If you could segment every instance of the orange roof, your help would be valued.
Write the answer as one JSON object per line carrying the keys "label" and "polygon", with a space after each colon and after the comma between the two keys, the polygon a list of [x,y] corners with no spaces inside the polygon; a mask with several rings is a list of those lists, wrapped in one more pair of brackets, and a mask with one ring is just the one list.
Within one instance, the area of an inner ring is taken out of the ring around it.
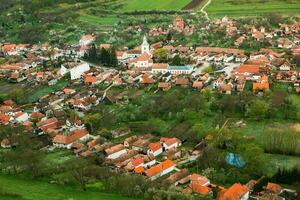
{"label": "orange roof", "polygon": [[154,152],[162,148],[161,144],[159,143],[161,142],[154,142],[156,143],[151,143],[147,146]]}
{"label": "orange roof", "polygon": [[241,73],[259,73],[259,65],[241,65],[243,66],[239,66],[236,70],[236,72]]}
{"label": "orange roof", "polygon": [[92,40],[95,38],[93,35],[89,34],[90,35],[86,35],[81,38],[81,41],[85,41]]}
{"label": "orange roof", "polygon": [[153,79],[145,75],[141,77],[141,83],[146,84],[151,84],[155,81]]}
{"label": "orange roof", "polygon": [[15,114],[15,118],[17,118],[25,114],[25,113],[20,111],[21,112],[18,112]]}
{"label": "orange roof", "polygon": [[0,120],[3,124],[7,124],[9,121],[11,117],[11,116],[0,113]]}
{"label": "orange roof", "polygon": [[191,188],[193,192],[198,193],[202,195],[208,195],[210,191],[210,188],[206,187],[207,186],[202,186],[200,183],[196,182],[192,182],[190,185]]}
{"label": "orange roof", "polygon": [[179,139],[175,138],[166,138],[164,137],[159,140],[163,142],[167,145],[170,146],[176,143],[180,143]]}
{"label": "orange roof", "polygon": [[53,143],[66,144],[70,144],[83,137],[88,134],[88,131],[85,129],[76,129],[78,130],[74,130],[70,135],[63,135],[59,134],[54,137],[53,142]]}
{"label": "orange roof", "polygon": [[175,163],[172,161],[168,159],[169,160],[166,160],[150,168],[146,171],[146,175],[149,177],[150,177],[162,172],[163,171],[172,167],[175,166]]}
{"label": "orange roof", "polygon": [[108,154],[106,155],[110,155],[114,153],[115,153],[124,149],[124,145],[123,144],[119,144],[114,146],[113,146],[108,149],[107,149],[104,151]]}
{"label": "orange roof", "polygon": [[39,112],[35,112],[31,113],[31,118],[38,118],[39,119],[44,117],[45,115]]}
{"label": "orange roof", "polygon": [[261,82],[255,83],[253,83],[253,90],[269,90],[269,85],[268,78],[267,76],[263,76],[261,79]]}
{"label": "orange roof", "polygon": [[71,94],[75,92],[75,90],[70,88],[64,88],[63,91],[65,94]]}
{"label": "orange roof", "polygon": [[149,54],[145,52],[146,53],[144,53],[135,60],[137,61],[147,61],[151,60],[151,58]]}
{"label": "orange roof", "polygon": [[246,193],[250,191],[244,186],[238,183],[236,183],[233,185],[228,189],[221,190],[218,195],[217,200],[240,200],[242,196],[246,194]]}
{"label": "orange roof", "polygon": [[2,48],[4,52],[9,52],[15,50],[16,46],[15,44],[5,44],[5,46],[4,44]]}
{"label": "orange roof", "polygon": [[145,171],[144,167],[141,166],[136,168],[135,167],[134,172],[139,174],[144,172]]}
{"label": "orange roof", "polygon": [[198,174],[193,173],[195,174],[190,175],[190,179],[192,183],[195,182],[196,182],[203,186],[208,185],[210,183],[209,179],[205,177]]}
{"label": "orange roof", "polygon": [[86,75],[84,78],[84,82],[87,83],[93,83],[97,82],[97,78],[94,76],[90,75]]}
{"label": "orange roof", "polygon": [[275,183],[273,183],[269,182],[267,185],[266,189],[272,192],[276,193],[280,193],[282,190],[281,186]]}
{"label": "orange roof", "polygon": [[155,63],[152,65],[152,69],[167,69],[169,65],[170,64],[164,63]]}
{"label": "orange roof", "polygon": [[0,65],[0,69],[5,70],[18,70],[22,67],[18,65],[2,65],[1,67]]}

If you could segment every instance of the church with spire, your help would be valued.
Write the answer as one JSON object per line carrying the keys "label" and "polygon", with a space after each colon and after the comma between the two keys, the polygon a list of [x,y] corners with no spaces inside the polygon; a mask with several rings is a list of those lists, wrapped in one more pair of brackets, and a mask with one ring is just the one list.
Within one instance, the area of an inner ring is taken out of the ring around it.
{"label": "church with spire", "polygon": [[147,38],[148,37],[144,36],[142,45],[141,46],[141,54],[147,53],[147,54],[151,55],[150,50],[150,45],[147,40]]}

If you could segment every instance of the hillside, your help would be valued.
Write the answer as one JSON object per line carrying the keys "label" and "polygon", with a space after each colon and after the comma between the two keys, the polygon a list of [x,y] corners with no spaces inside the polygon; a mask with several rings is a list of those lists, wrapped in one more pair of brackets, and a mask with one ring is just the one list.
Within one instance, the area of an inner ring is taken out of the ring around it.
{"label": "hillside", "polygon": [[79,200],[83,200],[87,199],[92,200],[99,200],[97,199],[106,200],[132,200],[134,199],[124,197],[114,194],[110,194],[102,193],[95,191],[83,191],[78,188],[74,187],[66,186],[62,187],[54,184],[50,184],[45,182],[39,181],[24,180],[16,177],[0,176],[0,199],[23,200],[34,200],[38,199],[49,200],[66,199]]}

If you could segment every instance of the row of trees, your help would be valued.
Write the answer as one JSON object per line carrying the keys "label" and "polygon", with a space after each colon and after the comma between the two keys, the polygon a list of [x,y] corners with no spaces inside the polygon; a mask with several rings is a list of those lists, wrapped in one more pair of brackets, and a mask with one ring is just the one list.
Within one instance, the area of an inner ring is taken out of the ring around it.
{"label": "row of trees", "polygon": [[112,67],[116,67],[118,66],[118,62],[115,49],[113,48],[107,49],[103,48],[99,49],[93,44],[89,50],[85,53],[83,58],[88,61],[97,64],[101,64],[105,66]]}

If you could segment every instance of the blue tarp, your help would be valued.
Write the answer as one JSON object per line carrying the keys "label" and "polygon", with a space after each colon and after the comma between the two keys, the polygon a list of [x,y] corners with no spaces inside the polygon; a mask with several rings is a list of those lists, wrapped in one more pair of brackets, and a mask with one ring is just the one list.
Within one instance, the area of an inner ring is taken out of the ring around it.
{"label": "blue tarp", "polygon": [[240,168],[244,167],[245,166],[245,162],[242,157],[237,154],[232,153],[228,153],[226,157],[226,163],[233,166]]}

